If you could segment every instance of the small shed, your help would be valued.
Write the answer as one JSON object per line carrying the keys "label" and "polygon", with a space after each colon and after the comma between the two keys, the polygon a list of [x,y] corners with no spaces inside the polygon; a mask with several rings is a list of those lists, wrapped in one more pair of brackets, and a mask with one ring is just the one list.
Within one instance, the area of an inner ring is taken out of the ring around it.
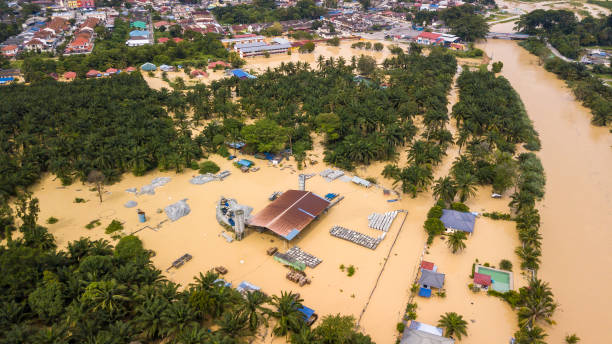
{"label": "small shed", "polygon": [[169,41],[169,38],[165,37],[161,37],[157,39],[158,43],[165,43]]}
{"label": "small shed", "polygon": [[428,270],[421,270],[421,276],[418,282],[422,287],[429,288],[435,288],[440,289],[444,286],[445,274],[432,271]]}
{"label": "small shed", "polygon": [[115,74],[119,71],[118,70],[114,68],[110,68],[106,70],[106,73],[113,74]]}
{"label": "small shed", "polygon": [[136,68],[132,66],[128,67],[127,67],[125,71],[129,73],[136,71]]}
{"label": "small shed", "polygon": [[420,267],[423,270],[435,271],[434,272],[438,269],[437,268],[434,263],[426,261],[422,261]]}
{"label": "small shed", "polygon": [[155,71],[157,68],[157,66],[152,63],[146,62],[148,63],[144,63],[140,68],[145,71]]}
{"label": "small shed", "polygon": [[92,69],[86,73],[86,77],[89,78],[91,78],[101,76],[101,73],[99,71],[95,70]]}
{"label": "small shed", "polygon": [[436,335],[441,336],[443,335],[443,329],[441,328],[430,325],[416,321],[412,320],[409,326],[410,329],[417,330],[425,332]]}
{"label": "small shed", "polygon": [[171,72],[175,70],[174,66],[166,65],[164,64],[159,67],[159,69],[162,71]]}
{"label": "small shed", "polygon": [[190,76],[193,77],[208,77],[208,74],[205,72],[201,70],[197,69],[190,71]]}
{"label": "small shed", "polygon": [[447,232],[461,231],[469,233],[473,233],[475,222],[476,215],[472,213],[466,212],[462,212],[454,210],[447,209],[443,209],[443,214],[440,219],[443,223],[445,228],[446,228]]}
{"label": "small shed", "polygon": [[247,159],[242,159],[237,162],[238,165],[243,166],[249,168],[255,164],[251,161]]}
{"label": "small shed", "polygon": [[356,176],[354,176],[351,181],[356,184],[361,185],[367,188],[371,186],[372,184],[372,183],[366,180]]}
{"label": "small shed", "polygon": [[68,80],[75,79],[77,76],[78,75],[74,72],[71,71],[64,73],[63,77]]}
{"label": "small shed", "polygon": [[474,284],[478,285],[482,287],[488,287],[492,284],[492,280],[490,275],[483,274],[476,272],[474,274]]}

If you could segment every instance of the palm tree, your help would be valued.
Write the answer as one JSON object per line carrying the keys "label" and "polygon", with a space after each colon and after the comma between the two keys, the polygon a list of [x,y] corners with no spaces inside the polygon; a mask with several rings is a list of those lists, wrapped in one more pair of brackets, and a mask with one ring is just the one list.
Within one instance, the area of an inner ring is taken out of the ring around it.
{"label": "palm tree", "polygon": [[286,292],[282,291],[280,297],[275,295],[272,297],[271,304],[275,308],[270,313],[271,316],[277,319],[277,323],[273,330],[273,334],[276,336],[286,336],[289,331],[297,331],[304,325],[303,316],[299,309],[303,300],[299,298],[291,292]]}
{"label": "palm tree", "polygon": [[453,312],[448,312],[441,316],[437,325],[445,329],[445,335],[448,337],[452,337],[454,334],[460,340],[462,336],[467,336],[467,321],[464,320],[462,315],[458,315],[457,313]]}
{"label": "palm tree", "polygon": [[463,241],[467,239],[467,236],[465,232],[461,231],[454,231],[454,232],[449,235],[448,234],[447,244],[450,249],[451,249],[452,253],[456,253],[463,250],[466,246],[465,242]]}
{"label": "palm tree", "polygon": [[450,176],[445,176],[447,177],[437,179],[433,188],[433,194],[437,199],[441,199],[447,204],[451,204],[454,200],[457,190],[456,186],[453,180]]}
{"label": "palm tree", "polygon": [[457,192],[458,190],[460,200],[463,204],[467,199],[476,195],[476,188],[477,178],[470,174],[466,173],[462,173],[455,176],[455,180],[457,187]]}
{"label": "palm tree", "polygon": [[580,338],[575,334],[570,334],[572,335],[567,335],[565,338],[565,343],[568,344],[577,344],[580,340]]}
{"label": "palm tree", "polygon": [[220,328],[218,332],[224,335],[234,338],[238,338],[242,337],[246,335],[250,332],[248,320],[248,314],[238,311],[231,310],[224,312],[219,322]]}
{"label": "palm tree", "polygon": [[248,319],[248,323],[251,330],[256,330],[262,322],[266,324],[266,319],[263,315],[268,313],[270,311],[262,305],[268,302],[268,297],[260,291],[247,292],[246,297],[240,306],[240,310],[245,313]]}
{"label": "palm tree", "polygon": [[195,310],[186,302],[182,301],[178,301],[170,304],[162,313],[161,318],[163,325],[163,330],[166,335],[172,338],[174,338],[188,326],[197,324]]}
{"label": "palm tree", "polygon": [[547,335],[542,328],[535,326],[537,327],[531,328],[522,328],[514,334],[516,340],[516,344],[546,344],[544,339]]}
{"label": "palm tree", "polygon": [[522,288],[520,292],[523,297],[523,304],[519,309],[519,325],[533,328],[539,320],[550,324],[554,323],[551,319],[557,307],[556,303],[554,300],[552,291],[548,284],[536,278],[530,280],[528,287]]}
{"label": "palm tree", "polygon": [[524,246],[530,246],[540,250],[542,237],[541,235],[536,228],[530,228],[528,229],[520,229],[518,232],[520,241],[522,242]]}
{"label": "palm tree", "polygon": [[169,305],[167,301],[161,298],[146,299],[141,305],[136,308],[136,316],[134,319],[135,325],[143,332],[141,332],[146,338],[151,340],[159,338],[163,329],[161,316],[164,311]]}
{"label": "palm tree", "polygon": [[108,281],[93,282],[88,285],[82,297],[83,301],[90,302],[93,306],[92,308],[94,311],[99,310],[103,310],[113,315],[119,313],[123,310],[123,304],[131,299],[127,296],[127,289],[124,285],[118,284],[115,279]]}
{"label": "palm tree", "polygon": [[526,246],[518,247],[516,248],[515,252],[519,257],[522,261],[521,266],[524,269],[537,270],[539,266],[540,262],[541,251],[539,249],[532,246],[524,245]]}
{"label": "palm tree", "polygon": [[198,290],[210,291],[217,285],[223,282],[217,282],[219,279],[219,274],[212,270],[208,270],[205,275],[200,272],[198,277],[194,277],[195,283],[190,284],[190,287],[193,287]]}
{"label": "palm tree", "polygon": [[182,330],[176,338],[177,343],[182,344],[197,344],[204,343],[207,337],[207,331],[203,328],[198,325],[190,326]]}
{"label": "palm tree", "polygon": [[297,332],[292,334],[289,341],[292,344],[308,344],[315,343],[317,342],[317,338],[316,334],[312,331],[311,331],[309,327],[305,326],[304,326]]}

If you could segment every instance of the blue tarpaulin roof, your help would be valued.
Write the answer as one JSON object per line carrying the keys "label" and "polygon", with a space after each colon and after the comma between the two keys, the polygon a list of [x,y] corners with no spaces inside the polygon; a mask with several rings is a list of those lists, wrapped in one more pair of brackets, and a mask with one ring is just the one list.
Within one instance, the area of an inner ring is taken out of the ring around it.
{"label": "blue tarpaulin roof", "polygon": [[306,321],[311,318],[311,317],[315,312],[314,310],[305,306],[301,306],[303,307],[299,308],[299,311],[303,313],[304,317],[305,322]]}
{"label": "blue tarpaulin roof", "polygon": [[1,77],[0,80],[0,82],[4,82],[13,81],[14,79],[14,77]]}
{"label": "blue tarpaulin roof", "polygon": [[239,78],[249,78],[253,79],[256,78],[256,77],[247,73],[241,69],[234,69],[230,71],[233,75]]}
{"label": "blue tarpaulin roof", "polygon": [[419,290],[419,294],[418,295],[422,297],[427,297],[427,298],[431,297],[431,289],[421,287]]}
{"label": "blue tarpaulin roof", "polygon": [[249,167],[253,165],[253,162],[249,160],[245,159],[242,159],[237,162],[239,165]]}
{"label": "blue tarpaulin roof", "polygon": [[443,209],[443,214],[440,219],[443,223],[446,228],[472,233],[474,228],[475,220],[476,216],[474,214],[467,212],[461,212],[447,209]]}

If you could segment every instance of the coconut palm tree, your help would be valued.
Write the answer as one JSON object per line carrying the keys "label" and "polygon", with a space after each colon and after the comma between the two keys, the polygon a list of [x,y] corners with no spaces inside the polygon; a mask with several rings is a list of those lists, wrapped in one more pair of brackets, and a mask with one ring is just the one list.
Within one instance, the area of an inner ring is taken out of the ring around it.
{"label": "coconut palm tree", "polygon": [[251,330],[255,330],[259,327],[261,323],[266,323],[267,321],[263,314],[267,314],[270,311],[266,308],[262,306],[268,302],[268,297],[260,291],[254,291],[252,292],[248,292],[246,296],[240,306],[240,310],[245,313],[248,319],[248,323]]}
{"label": "coconut palm tree", "polygon": [[308,344],[315,343],[317,342],[317,338],[316,334],[312,331],[311,331],[309,327],[305,326],[304,326],[297,332],[292,334],[289,342],[292,344]]}
{"label": "coconut palm tree", "polygon": [[83,301],[92,303],[92,310],[103,310],[113,315],[119,313],[123,310],[124,304],[131,299],[127,296],[127,288],[123,285],[117,283],[115,279],[107,281],[93,282],[88,285],[82,297]]}
{"label": "coconut palm tree", "polygon": [[523,303],[518,312],[519,318],[519,324],[532,329],[539,321],[543,321],[549,324],[553,324],[552,317],[557,307],[557,304],[554,300],[552,291],[548,284],[536,278],[530,280],[528,287],[522,288],[520,292],[523,297]]}
{"label": "coconut palm tree", "polygon": [[192,325],[185,328],[180,332],[176,338],[176,342],[180,344],[197,344],[204,343],[209,333],[203,328],[198,325]]}
{"label": "coconut palm tree", "polygon": [[451,249],[452,253],[456,253],[463,250],[466,246],[465,242],[463,241],[467,239],[467,235],[465,232],[461,231],[454,231],[454,232],[447,236],[448,237],[447,242],[448,247]]}
{"label": "coconut palm tree", "polygon": [[445,334],[447,337],[451,337],[454,335],[460,340],[462,336],[467,336],[467,321],[464,320],[462,315],[458,315],[457,313],[453,312],[448,312],[441,316],[437,325],[445,329]]}
{"label": "coconut palm tree", "polygon": [[455,176],[455,180],[457,187],[457,193],[458,191],[460,202],[464,203],[467,199],[476,195],[476,188],[477,178],[471,174],[465,173],[460,173]]}
{"label": "coconut palm tree", "polygon": [[531,328],[522,328],[514,334],[516,340],[516,344],[546,344],[544,339],[547,335],[542,328],[535,326],[537,327]]}
{"label": "coconut palm tree", "polygon": [[542,236],[536,228],[530,228],[528,229],[519,229],[518,233],[520,241],[522,242],[524,246],[530,246],[540,250],[541,244]]}
{"label": "coconut palm tree", "polygon": [[140,305],[136,309],[136,317],[134,318],[134,322],[146,339],[153,340],[159,338],[163,330],[162,322],[161,318],[162,314],[169,304],[167,301],[161,298],[155,298],[151,299],[147,299]]}
{"label": "coconut palm tree", "polygon": [[537,248],[530,246],[524,245],[526,246],[518,247],[516,248],[515,252],[519,257],[522,261],[521,266],[524,269],[537,270],[539,266],[540,262],[541,251]]}
{"label": "coconut palm tree", "polygon": [[276,336],[286,336],[289,331],[297,332],[304,324],[303,316],[299,309],[303,300],[301,299],[291,292],[286,292],[282,291],[280,297],[275,295],[272,297],[271,304],[274,308],[270,313],[271,316],[277,319],[276,325],[273,329],[273,334]]}
{"label": "coconut palm tree", "polygon": [[443,178],[442,177],[437,180],[436,181],[433,188],[433,194],[437,199],[441,199],[447,204],[451,204],[454,200],[457,190],[455,183],[451,177],[447,176]]}

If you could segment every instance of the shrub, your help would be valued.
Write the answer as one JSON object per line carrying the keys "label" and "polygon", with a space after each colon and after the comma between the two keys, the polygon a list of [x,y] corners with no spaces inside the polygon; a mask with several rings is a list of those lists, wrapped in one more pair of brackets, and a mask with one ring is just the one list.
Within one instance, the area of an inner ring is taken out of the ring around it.
{"label": "shrub", "polygon": [[396,328],[399,333],[403,333],[405,328],[405,324],[402,322],[398,322],[396,326]]}
{"label": "shrub", "polygon": [[419,285],[415,283],[415,284],[412,285],[411,289],[411,293],[416,294],[419,290]]}
{"label": "shrub", "polygon": [[54,224],[58,222],[59,220],[56,218],[52,216],[47,219],[47,224]]}
{"label": "shrub", "polygon": [[428,219],[435,218],[435,219],[439,219],[442,215],[443,211],[442,213],[443,208],[437,205],[435,206],[434,206],[429,210],[427,215]]}
{"label": "shrub", "polygon": [[354,266],[352,265],[350,265],[347,269],[347,276],[351,277],[352,276],[354,275],[356,270]]}
{"label": "shrub", "polygon": [[510,214],[506,213],[502,213],[495,211],[496,212],[488,213],[483,213],[482,215],[486,217],[488,217],[494,220],[508,220],[508,221],[512,220],[512,216]]}
{"label": "shrub", "polygon": [[377,184],[377,179],[374,177],[368,177],[364,179],[366,180],[373,184]]}
{"label": "shrub", "polygon": [[469,212],[469,207],[468,207],[464,204],[460,202],[455,202],[451,204],[451,209],[458,211],[465,212]]}
{"label": "shrub", "polygon": [[213,173],[213,174],[219,172],[220,168],[215,162],[211,161],[203,161],[199,166],[199,172],[200,174]]}
{"label": "shrub", "polygon": [[221,156],[226,158],[230,156],[230,153],[226,146],[220,146],[217,151],[217,154],[221,155]]}
{"label": "shrub", "polygon": [[191,161],[190,166],[191,169],[194,170],[198,170],[199,168],[199,166],[197,162],[195,161]]}
{"label": "shrub", "polygon": [[105,231],[106,234],[110,234],[123,229],[124,228],[122,224],[117,220],[114,219],[106,228]]}
{"label": "shrub", "polygon": [[86,201],[86,200],[82,198],[77,197],[74,199],[74,203],[85,203]]}
{"label": "shrub", "polygon": [[337,37],[335,37],[328,40],[326,41],[327,45],[334,46],[339,46],[340,42],[340,39]]}
{"label": "shrub", "polygon": [[429,245],[431,243],[430,240],[433,241],[433,238],[437,235],[438,235],[442,234],[445,230],[444,224],[442,222],[439,218],[430,218],[425,221],[424,226],[425,229],[429,236],[428,241]]}
{"label": "shrub", "polygon": [[438,199],[435,205],[438,206],[443,209],[446,208],[446,204],[443,199]]}
{"label": "shrub", "polygon": [[341,264],[339,268],[340,268],[341,271],[344,271],[345,269],[345,268],[344,264]]}
{"label": "shrub", "polygon": [[144,256],[148,253],[143,249],[142,241],[137,237],[133,235],[129,235],[124,237],[120,239],[115,248],[115,252],[114,253],[116,257],[127,259],[132,259]]}
{"label": "shrub", "polygon": [[92,229],[96,227],[101,225],[101,221],[100,223],[99,219],[96,219],[91,221],[84,227],[87,229]]}
{"label": "shrub", "polygon": [[504,259],[502,259],[499,264],[499,268],[503,270],[512,271],[512,267],[513,267],[512,263],[508,260]]}
{"label": "shrub", "polygon": [[445,290],[439,289],[437,292],[437,296],[442,297],[440,298],[444,298],[446,297],[446,293]]}

